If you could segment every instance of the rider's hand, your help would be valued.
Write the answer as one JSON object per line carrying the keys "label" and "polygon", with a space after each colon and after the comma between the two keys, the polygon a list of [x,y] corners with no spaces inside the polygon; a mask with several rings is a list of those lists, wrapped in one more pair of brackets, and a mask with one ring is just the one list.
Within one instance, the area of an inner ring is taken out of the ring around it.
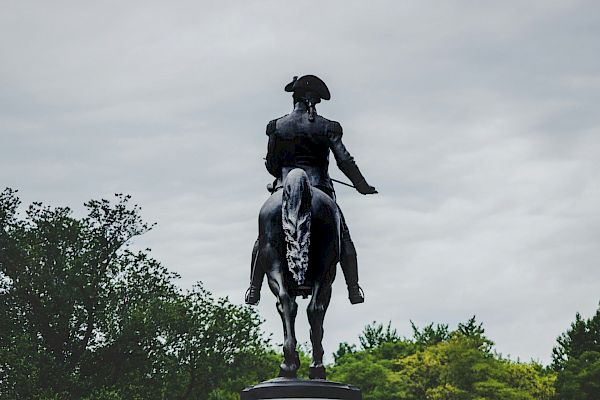
{"label": "rider's hand", "polygon": [[364,185],[360,185],[357,189],[359,192],[360,193],[364,195],[370,194],[374,194],[378,193],[375,187],[366,184],[363,186]]}

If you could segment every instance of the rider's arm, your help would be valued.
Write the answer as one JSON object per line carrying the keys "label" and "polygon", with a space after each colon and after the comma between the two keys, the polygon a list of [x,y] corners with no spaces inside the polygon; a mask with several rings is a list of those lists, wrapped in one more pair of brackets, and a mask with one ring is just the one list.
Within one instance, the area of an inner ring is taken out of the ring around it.
{"label": "rider's arm", "polygon": [[279,178],[281,175],[281,167],[279,159],[276,153],[276,143],[277,139],[275,134],[275,130],[276,120],[274,120],[269,122],[266,129],[266,133],[269,137],[267,154],[265,160],[265,165],[268,172],[276,178]]}
{"label": "rider's arm", "polygon": [[370,186],[360,171],[353,158],[347,150],[342,141],[342,135],[343,133],[341,125],[337,122],[331,121],[328,127],[327,132],[329,140],[329,146],[334,155],[339,168],[351,181],[357,190],[362,194],[370,194],[377,193],[374,187]]}

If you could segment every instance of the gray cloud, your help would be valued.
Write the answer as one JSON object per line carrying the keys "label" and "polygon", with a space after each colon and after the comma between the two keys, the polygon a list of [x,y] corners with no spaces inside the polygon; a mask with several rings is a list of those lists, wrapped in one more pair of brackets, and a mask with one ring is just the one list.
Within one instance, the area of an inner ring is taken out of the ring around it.
{"label": "gray cloud", "polygon": [[[337,193],[359,251],[361,278],[369,302],[354,308],[347,304],[342,279],[338,279],[327,323],[326,346],[332,352],[337,341],[356,341],[356,335],[370,320],[393,321],[402,333],[410,334],[409,318],[421,325],[433,321],[454,324],[476,314],[501,352],[525,359],[548,361],[555,337],[566,329],[577,310],[589,315],[598,305],[600,219],[595,211],[600,201],[600,118],[596,110],[600,91],[599,6],[592,1],[426,2],[373,1],[368,4],[334,1],[309,9],[277,1],[241,2],[108,2],[85,4],[75,2],[29,3],[5,1],[0,21],[0,184],[20,189],[23,200],[73,205],[77,213],[86,199],[124,192],[132,194],[148,220],[158,222],[156,229],[135,241],[137,246],[152,247],[155,256],[181,275],[184,288],[201,279],[214,293],[241,303],[246,284],[258,210],[267,195],[264,186],[270,180],[261,162],[267,145],[263,130],[267,121],[288,112],[292,103],[282,87],[294,74],[315,73],[327,82],[334,96],[318,110],[343,124],[346,143],[371,182],[381,191],[377,197],[363,197],[341,186]],[[274,301],[265,287],[260,310],[277,341],[281,341]],[[306,322],[300,322],[299,337],[308,341]],[[332,166],[332,176],[343,176]]]}

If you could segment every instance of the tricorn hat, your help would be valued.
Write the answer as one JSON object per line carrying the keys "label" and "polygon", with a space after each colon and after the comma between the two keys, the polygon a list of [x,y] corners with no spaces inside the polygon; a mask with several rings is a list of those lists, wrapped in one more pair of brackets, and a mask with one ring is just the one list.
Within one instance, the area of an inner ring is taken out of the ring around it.
{"label": "tricorn hat", "polygon": [[330,100],[331,96],[329,90],[324,82],[319,78],[313,75],[306,75],[299,78],[295,76],[292,81],[285,86],[285,91],[297,93],[301,95],[310,92],[314,93],[322,99],[326,100]]}

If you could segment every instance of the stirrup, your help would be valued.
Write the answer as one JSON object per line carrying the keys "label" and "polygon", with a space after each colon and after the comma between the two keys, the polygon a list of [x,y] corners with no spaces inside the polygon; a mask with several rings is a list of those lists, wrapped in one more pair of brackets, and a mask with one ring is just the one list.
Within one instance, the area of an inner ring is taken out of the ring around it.
{"label": "stirrup", "polygon": [[260,298],[260,290],[256,288],[252,285],[250,285],[245,294],[245,303],[249,305],[255,305],[259,304]]}
{"label": "stirrup", "polygon": [[364,301],[364,293],[361,287],[357,284],[356,285],[348,286],[349,298],[350,303],[352,304],[356,304],[363,303]]}

